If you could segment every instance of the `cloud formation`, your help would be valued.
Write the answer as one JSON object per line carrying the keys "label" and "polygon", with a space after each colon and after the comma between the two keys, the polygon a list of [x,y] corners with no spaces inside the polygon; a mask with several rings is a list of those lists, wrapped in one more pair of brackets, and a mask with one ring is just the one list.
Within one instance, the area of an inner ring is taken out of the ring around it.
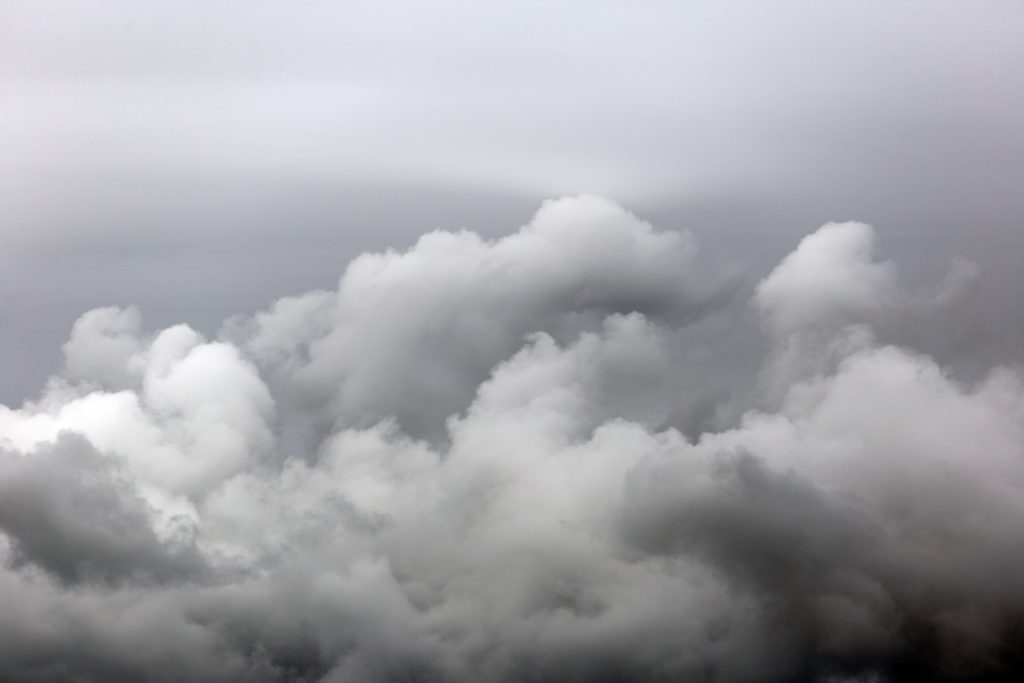
{"label": "cloud formation", "polygon": [[858,223],[828,224],[802,241],[752,292],[768,349],[759,372],[710,405],[730,418],[696,419],[691,411],[707,402],[726,342],[697,333],[741,316],[730,280],[699,281],[692,274],[697,249],[688,234],[658,230],[608,200],[581,196],[549,202],[518,233],[490,242],[469,231],[428,233],[407,251],[364,254],[348,265],[337,288],[279,300],[254,317],[230,319],[219,339],[206,339],[185,324],[147,333],[135,309],[98,309],[81,316],[64,348],[65,367],[36,401],[0,410],[0,672],[4,680],[301,681],[791,681],[1016,680],[1024,620],[1024,495],[1024,380],[1016,368],[996,367],[977,383],[959,381],[912,342],[919,319],[942,317],[975,275],[963,262],[932,292],[906,292],[892,263],[875,259],[872,228]]}

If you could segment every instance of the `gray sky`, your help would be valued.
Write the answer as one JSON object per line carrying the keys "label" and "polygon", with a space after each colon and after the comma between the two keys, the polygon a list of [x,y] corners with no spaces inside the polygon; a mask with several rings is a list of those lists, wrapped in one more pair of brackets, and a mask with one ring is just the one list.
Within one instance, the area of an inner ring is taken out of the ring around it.
{"label": "gray sky", "polygon": [[16,681],[509,681],[708,680],[731,683],[1020,680],[1024,526],[1024,5],[1016,2],[435,2],[0,0],[0,659],[0,679]]}
{"label": "gray sky", "polygon": [[4,1],[0,46],[1,207],[0,326],[5,401],[31,395],[57,363],[56,348],[79,312],[96,305],[139,303],[154,326],[185,320],[211,331],[226,314],[257,309],[275,296],[333,284],[349,257],[364,249],[406,245],[428,229],[468,227],[495,237],[525,222],[541,199],[577,192],[605,194],[663,225],[706,233],[705,248],[763,273],[794,238],[830,219],[859,219],[877,225],[886,247],[929,265],[959,250],[976,259],[1010,254],[1019,244],[1024,166],[1023,10],[1018,3],[697,3],[541,3],[175,2],[34,2]]}

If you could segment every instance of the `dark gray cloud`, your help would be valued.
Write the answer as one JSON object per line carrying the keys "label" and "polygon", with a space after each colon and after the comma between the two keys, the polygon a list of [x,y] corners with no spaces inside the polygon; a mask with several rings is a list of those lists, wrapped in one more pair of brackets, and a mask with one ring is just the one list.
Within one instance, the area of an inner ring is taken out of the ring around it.
{"label": "dark gray cloud", "polygon": [[188,536],[160,540],[151,527],[147,506],[120,468],[95,452],[89,442],[76,435],[63,433],[53,445],[45,444],[38,451],[26,455],[4,452],[0,488],[0,526],[10,543],[10,560],[16,568],[28,564],[36,565],[67,583],[182,580],[203,573],[204,562]]}
{"label": "dark gray cloud", "polygon": [[[496,681],[615,680],[799,681],[1011,680],[1018,674],[1024,586],[1019,573],[1024,522],[1024,380],[1012,367],[993,367],[975,383],[957,380],[912,341],[950,315],[978,273],[968,262],[953,262],[947,278],[930,287],[903,287],[897,262],[876,256],[874,229],[859,223],[829,223],[805,238],[745,297],[722,298],[714,280],[694,280],[701,253],[690,235],[657,229],[607,200],[587,196],[550,201],[520,231],[491,242],[472,232],[430,232],[407,250],[365,254],[349,263],[337,287],[278,300],[261,313],[227,321],[222,338],[208,339],[184,324],[147,332],[136,309],[100,308],[81,316],[64,347],[65,368],[34,402],[0,410],[0,526],[3,542],[0,670],[8,680]],[[717,383],[737,335],[760,334],[764,350],[743,382]]]}

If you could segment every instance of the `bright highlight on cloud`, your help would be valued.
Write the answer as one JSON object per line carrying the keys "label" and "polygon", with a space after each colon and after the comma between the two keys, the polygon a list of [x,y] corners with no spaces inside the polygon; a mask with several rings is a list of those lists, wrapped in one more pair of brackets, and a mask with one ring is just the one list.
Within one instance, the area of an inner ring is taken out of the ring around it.
{"label": "bright highlight on cloud", "polygon": [[715,386],[717,342],[694,332],[737,316],[734,282],[693,277],[697,249],[689,235],[658,230],[608,200],[582,196],[548,202],[521,231],[493,242],[467,231],[427,233],[408,251],[361,255],[346,268],[337,289],[281,299],[251,318],[232,318],[214,341],[183,325],[149,333],[136,309],[97,309],[79,318],[64,349],[65,368],[32,403],[0,410],[0,665],[7,680],[328,681],[783,681],[1016,680],[1024,622],[1024,380],[1016,369],[996,368],[975,384],[959,381],[911,341],[914,321],[943,315],[976,274],[962,262],[933,293],[904,292],[894,264],[876,259],[869,225],[829,223],[805,239],[756,287],[752,300],[770,350],[742,390]]}

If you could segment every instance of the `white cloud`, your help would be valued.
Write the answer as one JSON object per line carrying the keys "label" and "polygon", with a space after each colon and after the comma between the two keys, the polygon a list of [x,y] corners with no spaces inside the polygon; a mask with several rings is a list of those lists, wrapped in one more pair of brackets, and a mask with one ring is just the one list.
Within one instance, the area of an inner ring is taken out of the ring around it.
{"label": "white cloud", "polygon": [[860,223],[830,223],[804,239],[757,288],[755,301],[775,333],[782,335],[822,325],[851,322],[877,315],[892,303],[895,287],[891,264],[874,262],[872,258],[874,234],[870,226]]}

